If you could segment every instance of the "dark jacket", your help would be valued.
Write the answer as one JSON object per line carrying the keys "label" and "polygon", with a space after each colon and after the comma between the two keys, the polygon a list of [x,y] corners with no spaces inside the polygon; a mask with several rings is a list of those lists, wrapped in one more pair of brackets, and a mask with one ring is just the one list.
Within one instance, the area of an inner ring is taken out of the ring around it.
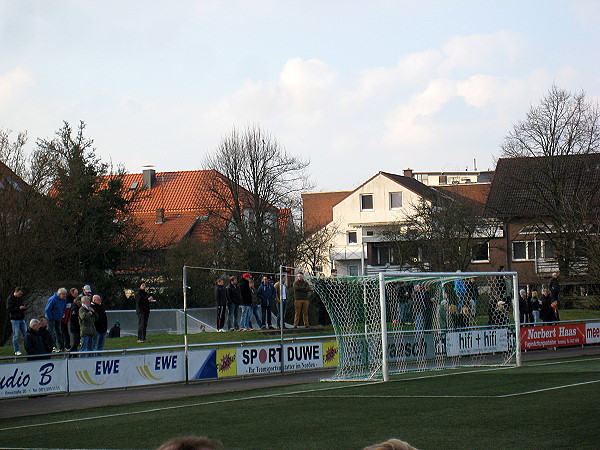
{"label": "dark jacket", "polygon": [[152,296],[144,290],[138,289],[135,295],[136,307],[136,312],[139,314],[150,313],[150,302],[148,298]]}
{"label": "dark jacket", "polygon": [[251,306],[252,304],[252,292],[251,292],[248,279],[242,278],[239,284],[240,286],[241,305],[246,306]]}
{"label": "dark jacket", "polygon": [[227,302],[227,293],[226,289],[224,285],[216,285],[215,287],[214,296],[217,306],[226,306]]}
{"label": "dark jacket", "polygon": [[294,294],[294,300],[308,300],[309,298],[310,286],[306,280],[300,280],[296,279],[293,284]]}
{"label": "dark jacket", "polygon": [[96,312],[98,316],[95,321],[95,328],[97,333],[106,333],[108,330],[108,325],[107,316],[105,310],[101,304],[92,303],[91,306]]}
{"label": "dark jacket", "polygon": [[558,299],[560,288],[560,284],[557,278],[552,277],[549,282],[548,289],[550,292],[551,297],[555,300]]}
{"label": "dark jacket", "polygon": [[48,327],[40,327],[39,330],[39,334],[41,341],[43,345],[44,351],[43,353],[52,353],[52,352],[54,345],[54,340],[51,334],[47,328]]}
{"label": "dark jacket", "polygon": [[548,311],[551,307],[551,305],[552,299],[550,295],[545,296],[543,294],[541,297],[541,305],[540,316],[543,321],[552,321],[552,319],[550,319],[546,320],[546,316],[549,316]]}
{"label": "dark jacket", "polygon": [[66,299],[61,299],[58,295],[58,293],[54,293],[48,300],[45,309],[45,315],[48,320],[60,321],[63,318],[66,306]]}
{"label": "dark jacket", "polygon": [[78,314],[80,306],[77,303],[73,302],[70,313],[70,331],[74,334],[79,334],[80,330],[79,318],[79,314]]}
{"label": "dark jacket", "polygon": [[276,296],[276,292],[275,288],[273,284],[269,282],[266,283],[262,282],[258,288],[257,294],[261,301],[261,306],[265,307],[273,305],[274,300]]}
{"label": "dark jacket", "polygon": [[108,336],[110,338],[120,338],[121,330],[120,326],[114,325],[110,330]]}
{"label": "dark jacket", "polygon": [[529,309],[529,303],[527,297],[523,297],[519,294],[519,312],[522,316],[523,315],[529,314],[530,310]]}
{"label": "dark jacket", "polygon": [[241,304],[240,290],[238,285],[236,284],[230,283],[226,288],[226,292],[227,300],[237,305]]}
{"label": "dark jacket", "polygon": [[22,297],[16,297],[13,292],[7,299],[6,308],[9,315],[10,320],[24,320],[24,310],[20,309],[20,306],[23,306],[23,301]]}
{"label": "dark jacket", "polygon": [[[24,337],[24,347],[28,355],[39,355],[47,353],[44,347],[39,331],[28,328],[28,329]],[[52,349],[50,347],[50,352]]]}

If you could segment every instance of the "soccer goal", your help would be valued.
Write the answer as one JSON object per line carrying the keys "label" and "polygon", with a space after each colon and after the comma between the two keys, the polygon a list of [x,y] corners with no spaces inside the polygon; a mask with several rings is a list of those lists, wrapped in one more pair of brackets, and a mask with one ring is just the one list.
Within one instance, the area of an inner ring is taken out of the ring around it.
{"label": "soccer goal", "polygon": [[520,365],[519,329],[517,276],[516,272],[438,273],[383,272],[378,275],[343,277],[308,277],[315,291],[320,296],[331,318],[338,343],[339,366],[330,381],[353,380],[389,380],[389,374],[416,371],[474,366]]}

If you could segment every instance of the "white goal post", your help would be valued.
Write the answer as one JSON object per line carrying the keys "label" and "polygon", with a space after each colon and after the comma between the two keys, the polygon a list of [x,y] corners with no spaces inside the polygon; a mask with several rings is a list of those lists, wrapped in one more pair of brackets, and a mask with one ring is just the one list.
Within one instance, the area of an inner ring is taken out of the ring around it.
{"label": "white goal post", "polygon": [[313,276],[307,278],[323,302],[331,318],[338,343],[339,366],[330,381],[353,380],[388,380],[390,374],[405,372],[475,366],[520,365],[518,293],[517,272],[466,272],[446,273],[382,272],[377,275],[334,277]]}

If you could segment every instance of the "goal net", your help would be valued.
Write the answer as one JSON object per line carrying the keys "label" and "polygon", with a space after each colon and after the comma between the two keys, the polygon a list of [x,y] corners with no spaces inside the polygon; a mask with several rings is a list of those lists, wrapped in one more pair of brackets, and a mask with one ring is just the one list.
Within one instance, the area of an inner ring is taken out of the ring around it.
{"label": "goal net", "polygon": [[328,380],[386,380],[390,373],[473,366],[520,365],[517,283],[517,274],[512,272],[464,273],[401,273],[385,272],[378,275],[343,277],[309,277],[312,287],[322,300],[331,318],[338,342],[339,364],[335,374]]}

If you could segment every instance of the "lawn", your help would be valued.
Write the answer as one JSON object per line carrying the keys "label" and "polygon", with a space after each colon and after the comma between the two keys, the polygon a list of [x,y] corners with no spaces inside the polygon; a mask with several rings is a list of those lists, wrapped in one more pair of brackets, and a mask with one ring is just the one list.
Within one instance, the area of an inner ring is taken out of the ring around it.
{"label": "lawn", "polygon": [[356,449],[394,437],[404,439],[420,449],[497,448],[519,448],[536,449],[559,448],[596,449],[600,440],[600,430],[597,425],[597,413],[600,400],[600,357],[530,363],[518,368],[486,368],[414,373],[394,377],[390,383],[321,383],[211,395],[160,402],[144,403],[22,418],[0,421],[0,441],[2,445],[25,448],[155,448],[166,440],[179,435],[203,435],[222,441],[226,449],[257,449],[274,448],[297,449]]}

